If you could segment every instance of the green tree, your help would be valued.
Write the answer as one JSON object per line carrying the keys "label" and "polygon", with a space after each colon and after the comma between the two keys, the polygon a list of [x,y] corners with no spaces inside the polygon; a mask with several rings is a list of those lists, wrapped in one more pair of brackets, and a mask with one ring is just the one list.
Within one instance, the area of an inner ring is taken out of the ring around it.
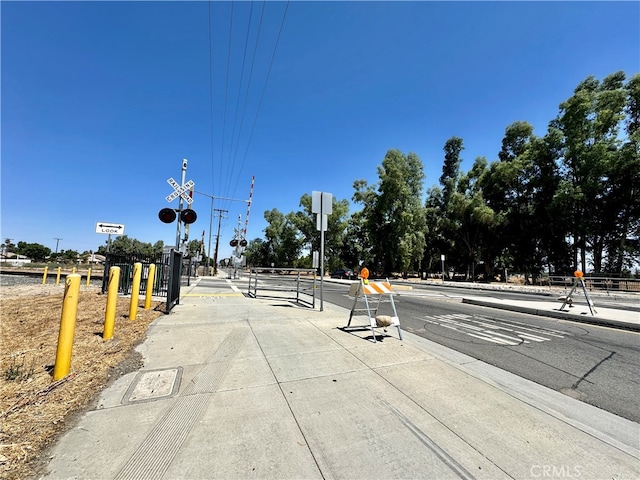
{"label": "green tree", "polygon": [[109,253],[116,255],[135,255],[144,258],[151,259],[156,258],[162,254],[164,244],[161,240],[153,244],[139,241],[139,240],[130,238],[126,235],[118,235],[111,243],[110,247],[107,245],[103,245],[98,248],[97,253],[101,255],[105,255]]}
{"label": "green tree", "polygon": [[244,253],[247,260],[247,265],[258,267],[264,267],[270,265],[271,261],[270,257],[269,244],[260,238],[257,238],[249,241]]}
{"label": "green tree", "polygon": [[573,240],[574,265],[587,269],[587,253],[591,254],[594,272],[601,272],[605,247],[610,240],[613,219],[619,217],[620,212],[616,210],[618,191],[607,186],[611,175],[619,158],[622,141],[619,136],[621,124],[624,119],[628,93],[624,85],[625,73],[620,71],[607,76],[601,83],[591,75],[578,85],[572,96],[560,105],[560,113],[551,125],[563,133],[563,181],[559,187],[563,201],[570,210],[570,229]]}
{"label": "green tree", "polygon": [[151,257],[153,258],[157,258],[161,256],[164,250],[164,241],[160,240],[154,243],[151,249]]}
{"label": "green tree", "polygon": [[77,263],[79,259],[79,254],[77,251],[70,249],[66,250],[61,250],[58,254],[58,258],[64,263]]}
{"label": "green tree", "polygon": [[537,174],[533,157],[532,143],[536,140],[533,134],[533,127],[526,122],[515,122],[506,128],[501,150],[498,155],[500,161],[493,163],[483,182],[484,194],[490,207],[501,215],[502,220],[498,239],[503,259],[510,259],[510,264],[504,266],[525,273],[525,278],[529,278],[529,273],[537,276],[543,268],[543,251],[540,247],[541,238],[535,213],[535,197],[537,193]]}
{"label": "green tree", "polygon": [[17,245],[16,253],[25,256],[35,262],[44,262],[48,258],[51,253],[50,248],[37,243],[28,243],[20,241]]}
{"label": "green tree", "polygon": [[443,149],[445,153],[442,174],[439,181],[442,186],[442,202],[445,206],[448,204],[450,197],[456,189],[457,183],[460,175],[459,171],[461,162],[460,154],[464,148],[462,138],[454,136],[447,140]]}
{"label": "green tree", "polygon": [[463,141],[460,137],[453,136],[446,141],[443,148],[444,158],[441,176],[439,180],[441,187],[434,187],[429,190],[425,206],[425,219],[427,227],[427,235],[432,243],[432,247],[428,248],[429,254],[428,262],[430,266],[436,265],[435,258],[437,254],[439,266],[439,258],[441,254],[445,254],[448,266],[457,271],[468,270],[470,264],[467,260],[468,250],[462,243],[460,235],[462,235],[461,228],[463,219],[459,217],[463,212],[460,195],[456,196],[456,206],[451,202],[457,190],[460,177],[460,166],[462,161],[460,154],[464,150]]}
{"label": "green tree", "polygon": [[366,219],[362,211],[352,213],[347,221],[347,225],[342,246],[340,250],[340,257],[345,267],[356,269],[361,266],[374,264],[374,260],[372,244],[366,225]]}
{"label": "green tree", "polygon": [[617,214],[611,217],[612,223],[609,236],[606,241],[607,261],[607,269],[612,272],[621,272],[625,269],[630,269],[640,256],[640,104],[640,74],[636,74],[627,83],[625,87],[627,98],[625,109],[627,138],[616,157],[612,161],[606,188],[611,206],[611,210]]}
{"label": "green tree", "polygon": [[201,254],[202,250],[203,242],[200,240],[192,240],[187,243],[187,255],[191,257],[196,257]]}
{"label": "green tree", "polygon": [[466,272],[466,279],[474,278],[476,273],[476,266],[480,263],[484,263],[484,272],[488,277],[492,275],[494,259],[497,253],[494,247],[496,238],[495,234],[500,218],[495,212],[485,201],[481,185],[479,181],[487,172],[487,160],[483,157],[477,157],[471,170],[459,178],[456,192],[452,194],[446,212],[455,225],[454,234],[455,245],[459,263],[463,265]]}
{"label": "green tree", "polygon": [[370,186],[363,180],[355,181],[354,186],[354,202],[363,204],[364,225],[373,244],[372,254],[374,261],[373,269],[387,275],[397,272],[405,274],[412,268],[419,269],[425,246],[425,235],[426,229],[424,208],[421,199],[424,179],[423,164],[415,153],[404,154],[398,150],[388,150],[378,170],[379,180],[376,185]]}
{"label": "green tree", "polygon": [[269,248],[269,257],[270,263],[274,263],[276,267],[295,267],[302,248],[302,240],[298,230],[295,224],[295,214],[292,212],[286,215],[274,208],[265,212],[264,217],[268,224],[264,231]]}

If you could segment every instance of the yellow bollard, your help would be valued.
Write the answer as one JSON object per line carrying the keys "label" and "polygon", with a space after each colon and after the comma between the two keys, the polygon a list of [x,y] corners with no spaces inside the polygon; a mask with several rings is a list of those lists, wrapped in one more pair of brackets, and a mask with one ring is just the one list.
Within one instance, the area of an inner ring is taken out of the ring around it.
{"label": "yellow bollard", "polygon": [[61,267],[58,267],[57,270],[56,282],[56,286],[58,286],[60,282],[61,271]]}
{"label": "yellow bollard", "polygon": [[133,276],[132,290],[131,297],[129,315],[129,320],[136,320],[139,298],[139,293],[141,280],[142,268],[142,263],[138,262],[134,263]]}
{"label": "yellow bollard", "polygon": [[148,309],[151,307],[153,287],[154,282],[155,278],[156,264],[150,264],[146,288],[145,303],[144,309]]}
{"label": "yellow bollard", "polygon": [[48,270],[48,266],[45,266],[44,268],[44,272],[42,282],[43,285],[46,284],[47,280]]}
{"label": "yellow bollard", "polygon": [[76,266],[72,267],[72,274],[75,274],[76,272],[76,267],[74,267]]}
{"label": "yellow bollard", "polygon": [[111,267],[109,270],[109,278],[107,300],[103,335],[103,339],[107,340],[112,338],[114,329],[118,292],[120,273],[120,267]]}
{"label": "yellow bollard", "polygon": [[68,375],[70,369],[73,343],[79,296],[80,282],[80,275],[72,274],[66,277],[65,291],[64,295],[59,335],[53,379],[55,381],[59,380]]}
{"label": "yellow bollard", "polygon": [[86,287],[88,287],[90,286],[91,270],[93,269],[89,268],[88,267],[86,283]]}

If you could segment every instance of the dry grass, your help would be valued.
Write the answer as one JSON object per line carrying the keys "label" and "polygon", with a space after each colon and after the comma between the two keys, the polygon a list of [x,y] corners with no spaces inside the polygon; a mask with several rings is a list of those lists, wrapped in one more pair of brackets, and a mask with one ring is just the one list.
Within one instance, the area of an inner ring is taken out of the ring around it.
{"label": "dry grass", "polygon": [[37,478],[42,472],[42,453],[72,424],[75,414],[84,412],[110,382],[119,376],[142,366],[140,357],[133,348],[145,339],[147,326],[161,314],[162,303],[154,302],[151,309],[143,310],[144,301],[142,297],[135,322],[128,319],[130,298],[118,297],[114,337],[105,341],[102,337],[106,303],[106,297],[93,287],[82,287],[79,300],[70,375],[54,383],[52,373],[55,362],[64,286],[42,285],[2,288],[0,301],[0,478],[6,480]]}

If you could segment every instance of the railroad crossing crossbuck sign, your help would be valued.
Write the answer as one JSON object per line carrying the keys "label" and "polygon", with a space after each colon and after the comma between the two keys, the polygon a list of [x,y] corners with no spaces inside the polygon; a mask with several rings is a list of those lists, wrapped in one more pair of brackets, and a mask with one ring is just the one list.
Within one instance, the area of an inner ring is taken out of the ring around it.
{"label": "railroad crossing crossbuck sign", "polygon": [[180,197],[190,205],[193,203],[193,199],[189,194],[189,190],[195,185],[193,181],[189,180],[188,182],[183,185],[179,185],[173,178],[170,178],[166,181],[174,188],[174,192],[173,192],[165,198],[169,202],[173,201],[176,198]]}

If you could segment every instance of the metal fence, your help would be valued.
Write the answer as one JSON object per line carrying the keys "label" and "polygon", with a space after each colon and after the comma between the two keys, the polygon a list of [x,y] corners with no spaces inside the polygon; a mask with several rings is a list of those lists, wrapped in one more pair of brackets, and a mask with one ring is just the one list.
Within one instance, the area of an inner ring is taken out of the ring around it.
{"label": "metal fence", "polygon": [[163,269],[167,273],[163,276],[167,279],[167,293],[166,308],[165,312],[169,313],[173,307],[179,303],[180,293],[180,289],[182,281],[183,262],[181,253],[173,249],[163,255]]}
{"label": "metal fence", "polygon": [[141,293],[146,293],[149,268],[151,264],[156,264],[156,278],[153,287],[152,295],[161,296],[166,296],[166,279],[163,275],[164,271],[162,267],[163,261],[163,257],[155,258],[144,257],[137,255],[122,255],[108,254],[105,260],[105,264],[102,287],[102,293],[106,293],[108,289],[108,281],[111,267],[120,267],[119,293],[126,295],[131,293],[133,278],[133,267],[135,263],[142,263],[142,279],[140,289]]}
{"label": "metal fence", "polygon": [[[282,268],[275,268],[266,267],[262,268],[252,268],[250,271],[248,289],[248,296],[255,298],[259,296],[276,297],[281,298],[294,299],[292,293],[295,293],[295,302],[309,305],[315,309],[316,276],[316,269]],[[308,278],[302,279],[301,274],[312,275],[312,279]],[[258,279],[264,279],[261,284]]]}
{"label": "metal fence", "polygon": [[[587,289],[592,291],[596,290],[610,292],[640,292],[640,279],[636,279],[592,276],[584,275],[583,279]],[[574,280],[574,276],[549,276],[538,279],[541,285],[558,286],[569,288],[573,285]]]}
{"label": "metal fence", "polygon": [[[150,258],[137,255],[116,255],[110,254],[106,256],[102,288],[104,294],[108,289],[108,281],[111,267],[120,267],[119,293],[125,295],[131,294],[133,281],[133,269],[135,263],[142,263],[142,273],[140,287],[140,294],[146,294],[150,265],[156,265],[156,273],[152,288],[152,295],[166,298],[166,313],[170,312],[171,308],[179,303],[180,289],[183,282],[190,286],[191,276],[197,276],[197,263],[190,258],[184,259],[181,253],[173,249],[170,249],[157,258]],[[183,279],[183,272],[187,274]]]}

